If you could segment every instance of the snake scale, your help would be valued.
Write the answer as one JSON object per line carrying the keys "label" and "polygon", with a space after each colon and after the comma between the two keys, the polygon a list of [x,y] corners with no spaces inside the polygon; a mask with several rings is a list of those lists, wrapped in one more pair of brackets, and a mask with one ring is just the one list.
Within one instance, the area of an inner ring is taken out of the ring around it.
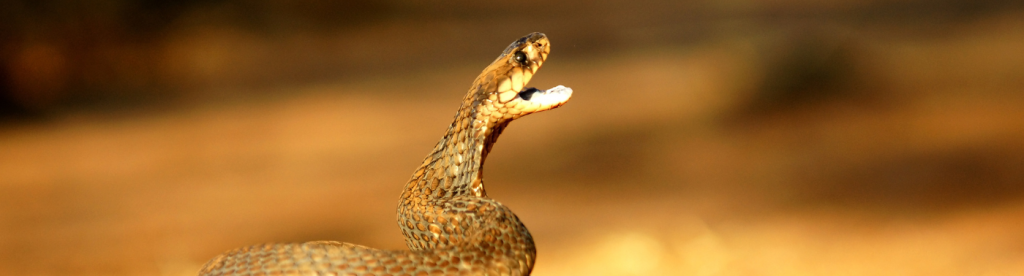
{"label": "snake scale", "polygon": [[530,275],[537,253],[531,234],[510,209],[486,195],[482,175],[482,166],[487,155],[503,130],[511,121],[526,115],[559,107],[569,100],[573,90],[562,86],[544,90],[525,87],[549,55],[550,43],[543,33],[532,33],[515,41],[476,78],[446,133],[413,174],[401,195],[398,210],[398,222],[410,250],[381,250],[353,244],[330,241],[320,241],[301,243],[256,245],[231,250],[212,259],[201,268],[199,275],[493,275]]}

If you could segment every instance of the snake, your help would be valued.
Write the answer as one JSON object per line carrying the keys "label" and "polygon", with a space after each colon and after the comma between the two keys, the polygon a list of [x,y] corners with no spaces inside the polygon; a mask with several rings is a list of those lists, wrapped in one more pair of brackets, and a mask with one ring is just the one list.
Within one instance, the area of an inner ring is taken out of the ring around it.
{"label": "snake", "polygon": [[316,241],[301,243],[271,243],[237,248],[219,255],[206,263],[197,274],[205,276],[228,275],[411,275],[530,275],[535,264],[536,250],[532,235],[510,208],[487,196],[482,175],[484,162],[500,134],[514,120],[526,115],[556,108],[566,103],[572,95],[572,89],[561,85],[545,90],[525,86],[545,61],[550,51],[550,42],[544,33],[534,32],[514,41],[475,79],[445,134],[414,172],[401,194],[397,211],[397,220],[409,250],[382,250],[354,244],[332,241]]}

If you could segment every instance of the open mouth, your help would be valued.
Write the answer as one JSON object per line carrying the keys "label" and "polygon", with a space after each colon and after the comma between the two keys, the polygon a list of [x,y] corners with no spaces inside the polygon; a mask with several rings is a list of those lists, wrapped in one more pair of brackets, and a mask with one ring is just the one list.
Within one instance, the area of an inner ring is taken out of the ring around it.
{"label": "open mouth", "polygon": [[522,100],[543,106],[556,105],[565,103],[572,95],[573,89],[559,85],[547,90],[542,90],[532,87],[524,89],[516,95]]}

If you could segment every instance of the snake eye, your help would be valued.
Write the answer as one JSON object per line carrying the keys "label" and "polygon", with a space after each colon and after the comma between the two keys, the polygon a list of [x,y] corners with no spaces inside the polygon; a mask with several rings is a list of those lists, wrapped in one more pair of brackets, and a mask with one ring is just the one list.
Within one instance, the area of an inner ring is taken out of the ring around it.
{"label": "snake eye", "polygon": [[526,58],[527,60],[526,54],[520,51],[515,53],[513,58],[515,62],[524,65],[526,64]]}

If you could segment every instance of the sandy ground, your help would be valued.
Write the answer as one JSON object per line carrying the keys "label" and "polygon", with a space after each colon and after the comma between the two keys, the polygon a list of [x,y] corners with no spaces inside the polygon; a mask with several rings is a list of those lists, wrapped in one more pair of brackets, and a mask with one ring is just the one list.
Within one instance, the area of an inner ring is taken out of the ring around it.
{"label": "sandy ground", "polygon": [[[755,57],[746,43],[728,40],[685,48],[656,48],[586,59],[559,60],[557,39],[552,56],[531,84],[543,88],[561,84],[575,88],[574,98],[563,108],[526,117],[507,128],[486,165],[489,194],[512,208],[531,230],[540,249],[534,275],[1024,275],[1024,104],[1022,70],[1024,48],[1024,36],[998,30],[922,43],[885,36],[859,44],[860,77],[852,90],[870,92],[782,106],[760,104],[750,92],[767,69],[753,66]],[[408,176],[447,126],[468,84],[484,64],[367,79],[279,88],[263,97],[135,114],[76,114],[56,120],[6,127],[0,136],[0,275],[191,275],[209,258],[234,247],[258,243],[337,240],[390,249],[405,247],[394,221],[397,198]]]}

